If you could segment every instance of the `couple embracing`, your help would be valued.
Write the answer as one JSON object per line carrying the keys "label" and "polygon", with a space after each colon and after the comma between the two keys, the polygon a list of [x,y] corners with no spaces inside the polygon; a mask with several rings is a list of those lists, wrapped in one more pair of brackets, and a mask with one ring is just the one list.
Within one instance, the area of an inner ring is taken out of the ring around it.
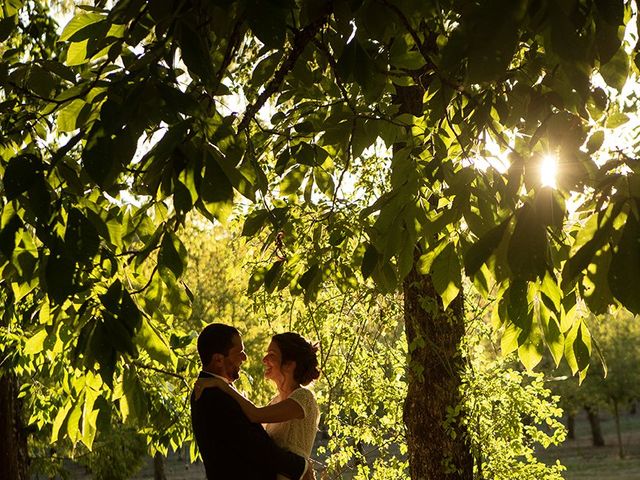
{"label": "couple embracing", "polygon": [[233,327],[215,322],[204,328],[198,338],[197,346],[202,365],[202,369],[191,396],[191,410],[193,430],[204,463],[207,479],[274,480],[278,479],[311,480],[315,477],[309,460],[319,420],[319,410],[313,393],[304,387],[319,376],[316,348],[301,336],[292,332],[274,335],[263,359],[265,377],[275,383],[279,394],[266,406],[259,408],[234,389],[233,382],[238,379],[241,365],[247,358],[240,333]]}

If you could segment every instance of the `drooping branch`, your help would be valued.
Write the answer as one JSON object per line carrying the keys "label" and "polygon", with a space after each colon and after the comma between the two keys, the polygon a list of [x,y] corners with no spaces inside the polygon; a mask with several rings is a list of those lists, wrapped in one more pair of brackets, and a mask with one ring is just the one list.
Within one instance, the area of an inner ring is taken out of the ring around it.
{"label": "drooping branch", "polygon": [[241,15],[236,22],[228,39],[227,46],[221,65],[215,75],[213,83],[214,87],[217,89],[221,82],[223,77],[233,58],[242,40],[242,26],[245,20],[244,15]]}
{"label": "drooping branch", "polygon": [[264,89],[253,104],[248,105],[245,111],[242,119],[238,127],[238,131],[242,131],[246,129],[257,113],[264,105],[274,93],[278,91],[286,76],[293,68],[298,58],[302,53],[307,45],[327,22],[332,11],[333,2],[327,2],[323,12],[313,21],[302,29],[295,32],[292,47],[287,56]]}

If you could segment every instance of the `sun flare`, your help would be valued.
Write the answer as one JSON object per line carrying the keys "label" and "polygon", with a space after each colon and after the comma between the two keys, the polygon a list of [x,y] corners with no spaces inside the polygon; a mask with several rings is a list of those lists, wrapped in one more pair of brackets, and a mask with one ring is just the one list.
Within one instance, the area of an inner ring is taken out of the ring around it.
{"label": "sun flare", "polygon": [[544,186],[548,186],[556,189],[556,179],[558,166],[557,158],[553,155],[547,155],[543,157],[540,166],[540,174],[541,184]]}

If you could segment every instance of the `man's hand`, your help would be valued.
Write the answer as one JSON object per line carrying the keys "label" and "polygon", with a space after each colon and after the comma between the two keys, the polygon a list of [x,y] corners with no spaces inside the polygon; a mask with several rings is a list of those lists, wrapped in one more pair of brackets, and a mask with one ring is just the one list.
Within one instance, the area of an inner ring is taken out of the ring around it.
{"label": "man's hand", "polygon": [[229,388],[227,384],[221,380],[217,378],[201,378],[196,381],[194,388],[196,402],[200,398],[205,388],[220,388],[224,390],[224,388]]}

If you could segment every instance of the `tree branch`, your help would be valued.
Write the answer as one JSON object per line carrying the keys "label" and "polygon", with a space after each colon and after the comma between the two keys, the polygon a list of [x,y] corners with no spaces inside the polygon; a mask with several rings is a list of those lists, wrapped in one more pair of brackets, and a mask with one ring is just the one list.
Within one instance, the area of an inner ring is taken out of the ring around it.
{"label": "tree branch", "polygon": [[171,371],[165,370],[149,365],[143,363],[139,361],[132,361],[132,365],[142,369],[149,370],[179,379],[183,381],[185,385],[190,386],[187,381],[185,377],[177,373]]}
{"label": "tree branch", "polygon": [[257,113],[274,93],[278,91],[286,76],[293,68],[298,58],[302,53],[306,46],[326,23],[332,10],[332,2],[327,2],[323,12],[318,18],[306,26],[301,30],[296,31],[292,44],[292,47],[287,57],[282,63],[266,87],[254,103],[248,106],[238,127],[238,131],[242,131],[246,129]]}
{"label": "tree branch", "polygon": [[[242,38],[241,31],[242,31],[241,27],[244,22],[244,14],[238,18],[228,39],[227,47],[220,67],[216,73],[213,83],[215,89],[218,89],[218,87],[221,82],[226,70],[230,64]],[[211,93],[215,94],[215,91]]]}

